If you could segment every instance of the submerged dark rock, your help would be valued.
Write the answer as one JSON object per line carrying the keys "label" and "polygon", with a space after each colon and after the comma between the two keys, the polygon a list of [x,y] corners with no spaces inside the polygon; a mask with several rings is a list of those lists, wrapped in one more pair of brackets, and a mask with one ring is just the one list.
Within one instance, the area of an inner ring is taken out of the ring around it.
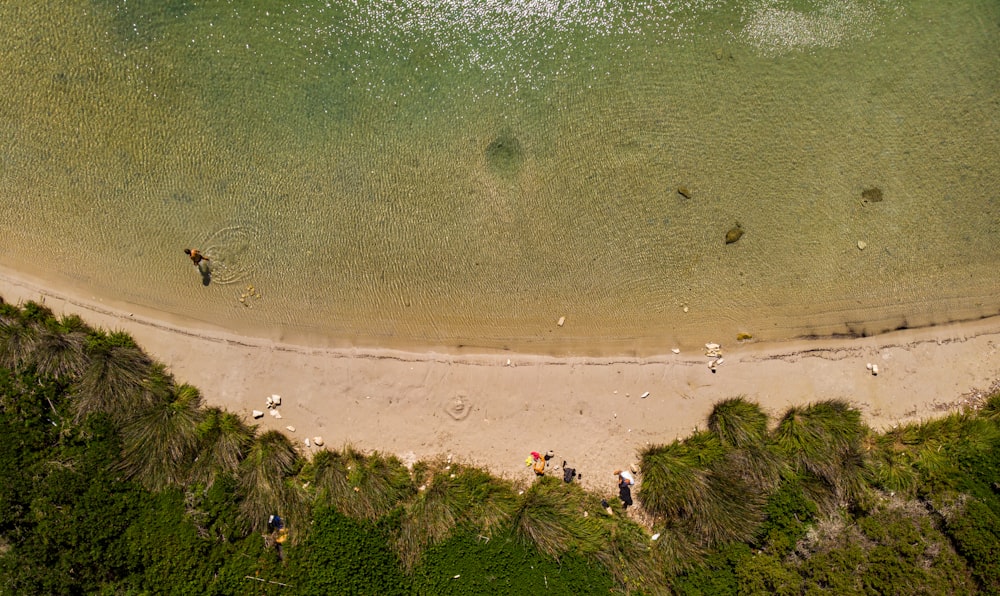
{"label": "submerged dark rock", "polygon": [[518,171],[523,160],[523,150],[520,141],[515,137],[507,133],[502,133],[489,143],[485,152],[488,165],[495,173],[505,176],[512,176]]}
{"label": "submerged dark rock", "polygon": [[880,188],[876,187],[872,187],[862,191],[862,199],[867,202],[881,202],[883,199],[883,192]]}
{"label": "submerged dark rock", "polygon": [[738,221],[733,228],[728,230],[725,237],[725,243],[728,245],[737,242],[741,238],[744,233],[744,231]]}

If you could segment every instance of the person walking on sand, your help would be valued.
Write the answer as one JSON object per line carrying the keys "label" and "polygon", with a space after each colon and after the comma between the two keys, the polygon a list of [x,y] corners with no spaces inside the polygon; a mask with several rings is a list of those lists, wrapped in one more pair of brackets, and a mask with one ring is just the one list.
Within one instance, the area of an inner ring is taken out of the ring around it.
{"label": "person walking on sand", "polygon": [[631,495],[631,487],[634,483],[634,478],[629,471],[615,470],[614,473],[618,478],[619,497],[623,505],[623,509],[627,511],[628,507],[632,505],[633,503]]}
{"label": "person walking on sand", "polygon": [[188,255],[194,264],[196,266],[200,267],[202,261],[210,261],[210,259],[202,254],[198,249],[194,249],[186,248],[183,252]]}

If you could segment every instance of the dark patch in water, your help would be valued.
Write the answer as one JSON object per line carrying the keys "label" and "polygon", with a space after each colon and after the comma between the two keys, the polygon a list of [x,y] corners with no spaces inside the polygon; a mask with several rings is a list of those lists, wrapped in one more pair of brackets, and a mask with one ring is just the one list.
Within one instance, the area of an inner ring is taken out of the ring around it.
{"label": "dark patch in water", "polygon": [[523,161],[523,149],[519,139],[507,133],[502,133],[487,145],[485,153],[488,165],[497,174],[508,177],[516,175]]}
{"label": "dark patch in water", "polygon": [[883,192],[880,188],[876,187],[868,188],[862,191],[862,199],[866,202],[874,203],[875,202],[881,202],[883,199]]}
{"label": "dark patch in water", "polygon": [[179,192],[174,192],[169,195],[169,201],[175,203],[187,205],[192,204],[194,201],[193,196],[186,192],[183,191]]}

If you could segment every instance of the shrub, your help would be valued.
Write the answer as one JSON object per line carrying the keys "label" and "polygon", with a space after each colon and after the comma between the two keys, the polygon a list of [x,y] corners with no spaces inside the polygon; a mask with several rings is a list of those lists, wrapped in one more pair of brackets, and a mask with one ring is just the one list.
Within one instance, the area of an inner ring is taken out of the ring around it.
{"label": "shrub", "polygon": [[762,443],[767,438],[767,416],[757,404],[748,401],[741,396],[721,401],[716,403],[708,419],[708,429],[717,435],[722,443],[731,447],[742,448],[748,447]]}
{"label": "shrub", "polygon": [[302,594],[348,594],[382,596],[410,593],[410,582],[402,572],[400,562],[389,547],[387,537],[370,522],[352,519],[330,508],[322,508],[315,513],[312,532],[301,544],[288,549],[286,558],[288,562],[287,583],[293,584],[296,591]]}
{"label": "shrub", "polygon": [[413,572],[413,593],[424,595],[484,595],[559,594],[569,596],[581,594],[609,594],[615,586],[613,579],[603,567],[591,564],[579,554],[567,553],[555,560],[544,555],[507,532],[500,531],[491,538],[471,532],[461,532],[441,543],[428,549]]}

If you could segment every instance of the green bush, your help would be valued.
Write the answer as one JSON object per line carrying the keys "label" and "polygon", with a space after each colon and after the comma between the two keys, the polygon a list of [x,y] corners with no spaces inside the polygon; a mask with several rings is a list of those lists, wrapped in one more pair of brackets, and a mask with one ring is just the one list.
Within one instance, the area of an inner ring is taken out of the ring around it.
{"label": "green bush", "polygon": [[287,547],[288,571],[282,576],[301,594],[348,594],[382,596],[410,593],[410,580],[403,574],[400,561],[390,548],[388,536],[372,523],[349,518],[331,508],[316,511],[312,531],[300,545]]}
{"label": "green bush", "polygon": [[965,558],[972,570],[973,575],[985,593],[1000,594],[1000,518],[988,507],[976,499],[970,499],[965,502],[963,510],[947,519],[945,528],[960,554]]}
{"label": "green bush", "polygon": [[792,552],[797,542],[804,537],[811,524],[815,521],[818,511],[815,503],[807,499],[796,477],[792,477],[780,485],[779,489],[769,498],[765,506],[765,519],[758,530],[756,544],[775,556],[782,557]]}
{"label": "green bush", "polygon": [[438,545],[428,549],[413,573],[413,590],[415,594],[438,595],[486,595],[563,594],[569,596],[584,594],[608,594],[615,584],[607,570],[591,564],[579,555],[571,553],[564,554],[557,560],[544,555],[507,533],[500,533],[491,538],[470,532],[463,532]]}

